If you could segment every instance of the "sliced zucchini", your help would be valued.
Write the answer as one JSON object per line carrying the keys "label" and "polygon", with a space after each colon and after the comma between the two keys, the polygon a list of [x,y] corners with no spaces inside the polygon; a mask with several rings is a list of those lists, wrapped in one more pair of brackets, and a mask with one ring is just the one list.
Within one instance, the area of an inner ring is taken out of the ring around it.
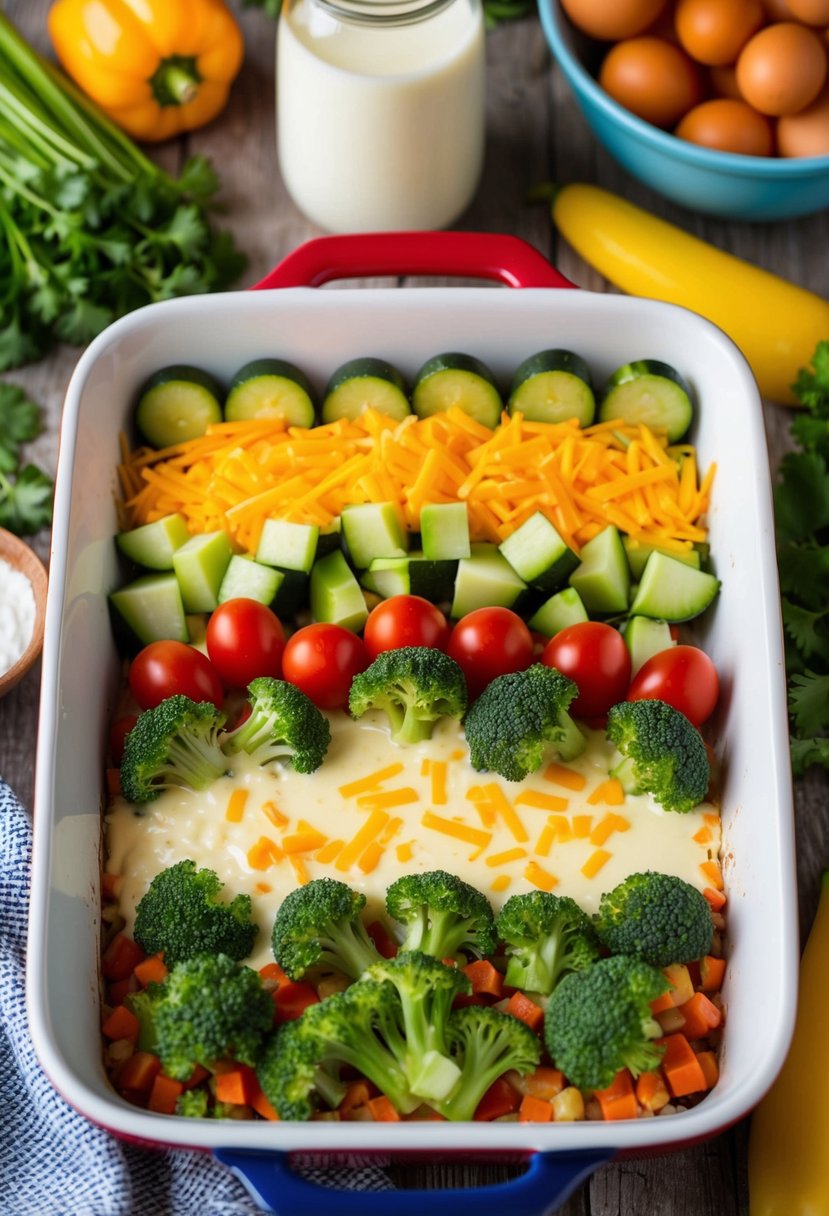
{"label": "sliced zucchini", "polygon": [[314,426],[315,414],[311,385],[303,373],[291,363],[279,359],[266,358],[251,361],[238,371],[231,382],[224,408],[225,419],[231,421],[262,418],[281,417],[291,426],[310,427]]}
{"label": "sliced zucchini", "polygon": [[610,377],[605,387],[599,410],[599,420],[603,422],[618,420],[634,425],[645,424],[651,428],[665,430],[669,443],[676,443],[686,434],[694,417],[690,386],[672,366],[656,360],[644,359],[622,366]]}
{"label": "sliced zucchini", "polygon": [[188,642],[189,636],[179,585],[173,573],[161,573],[142,576],[109,595],[110,603],[135,636],[144,645],[157,640],[174,640]]}
{"label": "sliced zucchini", "polygon": [[693,618],[702,613],[710,604],[718,593],[720,582],[714,575],[695,568],[655,550],[646,563],[639,586],[630,608],[631,615],[641,615],[670,622],[679,622]]}
{"label": "sliced zucchini", "polygon": [[630,574],[626,555],[618,529],[614,525],[609,525],[582,547],[580,564],[570,576],[570,583],[578,592],[589,614],[610,615],[627,611],[630,586]]}
{"label": "sliced zucchini", "polygon": [[421,418],[445,411],[455,406],[486,427],[495,428],[500,420],[503,405],[493,373],[480,359],[464,353],[450,352],[431,357],[417,372],[412,393],[412,406],[416,414]]}
{"label": "sliced zucchini", "polygon": [[625,534],[623,541],[633,580],[638,581],[641,577],[646,563],[652,552],[656,549],[699,570],[701,564],[700,553],[696,548],[689,547],[686,551],[663,550],[658,547],[635,539]]}
{"label": "sliced zucchini", "polygon": [[509,412],[520,412],[529,421],[552,423],[564,422],[574,418],[585,428],[593,422],[596,406],[589,368],[581,357],[573,352],[561,349],[549,349],[530,356],[521,363],[514,374],[508,401]]}
{"label": "sliced zucchini", "polygon": [[403,557],[374,559],[361,577],[361,585],[368,591],[385,598],[403,594],[417,595],[438,604],[451,600],[454,593],[454,584],[459,561],[448,559],[433,560],[426,558],[420,551]]}
{"label": "sliced zucchini", "polygon": [[302,572],[306,574],[310,572],[317,553],[320,530],[318,526],[271,518],[264,523],[256,553],[256,561],[282,569]]}
{"label": "sliced zucchini", "polygon": [[128,559],[145,568],[157,570],[173,570],[173,553],[188,540],[189,534],[184,517],[177,512],[163,517],[153,522],[119,533],[116,537],[116,543],[119,549]]}
{"label": "sliced zucchini", "polygon": [[358,633],[367,620],[368,612],[363,592],[342,552],[338,550],[317,561],[312,569],[310,579],[310,606],[314,621],[335,623]]}
{"label": "sliced zucchini", "polygon": [[270,606],[275,599],[285,576],[281,571],[259,563],[248,555],[233,555],[230,561],[218,592],[219,604],[235,598],[249,598]]}
{"label": "sliced zucchini", "polygon": [[645,662],[654,655],[677,645],[671,635],[668,621],[653,619],[639,615],[629,617],[622,630],[624,638],[631,655],[631,674],[635,675]]}
{"label": "sliced zucchini", "polygon": [[136,425],[146,441],[154,448],[163,448],[204,435],[209,425],[222,421],[222,390],[215,378],[200,369],[186,365],[173,365],[160,370],[150,377],[141,388],[135,414]]}
{"label": "sliced zucchini", "polygon": [[332,375],[327,386],[321,408],[321,421],[328,424],[341,418],[353,420],[367,410],[372,409],[401,421],[412,412],[401,373],[384,359],[364,357],[351,360],[340,366]]}
{"label": "sliced zucchini", "polygon": [[528,621],[529,628],[550,637],[573,624],[586,622],[589,618],[583,602],[574,587],[567,587],[556,593],[544,602]]}
{"label": "sliced zucchini", "polygon": [[212,612],[219,604],[219,593],[233,554],[231,543],[224,530],[191,536],[173,555],[173,568],[178,581],[186,614]]}
{"label": "sliced zucchini", "polygon": [[496,545],[488,543],[476,543],[471,546],[471,557],[459,560],[450,615],[454,618],[459,618],[478,608],[492,606],[515,607],[527,591],[526,584],[499,551]]}
{"label": "sliced zucchini", "polygon": [[420,518],[421,541],[425,557],[436,560],[454,560],[471,556],[468,511],[466,502],[459,502],[427,504],[421,509]]}
{"label": "sliced zucchini", "polygon": [[365,503],[346,506],[341,513],[342,535],[353,565],[359,569],[367,569],[375,558],[405,556],[408,550],[408,535],[401,523],[393,502],[380,503]]}
{"label": "sliced zucchini", "polygon": [[579,557],[566,543],[550,520],[538,510],[498,546],[501,553],[523,580],[539,590],[548,592],[560,587],[579,564]]}

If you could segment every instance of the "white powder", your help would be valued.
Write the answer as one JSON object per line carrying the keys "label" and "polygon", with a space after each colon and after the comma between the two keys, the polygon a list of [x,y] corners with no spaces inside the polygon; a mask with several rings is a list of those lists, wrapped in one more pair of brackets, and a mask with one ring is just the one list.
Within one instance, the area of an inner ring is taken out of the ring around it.
{"label": "white powder", "polygon": [[6,673],[19,659],[27,648],[33,633],[35,613],[35,601],[32,585],[28,577],[0,557],[0,675]]}

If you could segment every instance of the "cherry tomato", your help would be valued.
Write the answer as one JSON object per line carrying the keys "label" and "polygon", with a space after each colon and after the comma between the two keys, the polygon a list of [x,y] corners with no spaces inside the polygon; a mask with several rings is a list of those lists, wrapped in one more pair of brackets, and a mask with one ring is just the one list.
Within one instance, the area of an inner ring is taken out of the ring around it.
{"label": "cherry tomato", "polygon": [[363,641],[350,630],[336,624],[316,623],[300,629],[288,639],[282,658],[283,677],[304,692],[320,709],[338,709],[347,706],[351,683],[354,677],[369,665],[369,656]]}
{"label": "cherry tomato", "polygon": [[113,722],[109,734],[109,748],[111,760],[115,766],[120,766],[123,754],[126,737],[136,724],[138,720],[137,715],[131,714],[122,717]]}
{"label": "cherry tomato", "polygon": [[524,621],[515,613],[505,607],[488,607],[474,610],[459,620],[450,634],[447,652],[461,667],[466,678],[470,702],[479,695],[490,682],[501,675],[521,670],[529,666],[533,659],[533,636]]}
{"label": "cherry tomato", "polygon": [[613,704],[625,699],[630,681],[631,665],[630,653],[619,631],[604,622],[585,621],[566,627],[550,639],[542,655],[542,663],[556,668],[575,682],[579,690],[578,697],[570,704],[570,712],[578,717],[593,718],[603,716]]}
{"label": "cherry tomato", "polygon": [[211,701],[221,710],[224,699],[224,691],[220,672],[203,653],[186,643],[173,640],[160,640],[149,644],[133,659],[129,671],[129,687],[136,701],[143,710],[152,708],[171,695],[182,694],[196,701]]}
{"label": "cherry tomato", "polygon": [[678,645],[655,654],[643,664],[632,681],[627,696],[628,700],[660,699],[683,712],[697,728],[706,721],[716,706],[719,694],[719,681],[715,665],[705,652],[695,646]]}
{"label": "cherry tomato", "polygon": [[370,612],[364,630],[364,638],[366,649],[372,660],[383,651],[408,646],[422,646],[445,649],[450,632],[450,628],[445,616],[436,606],[423,597],[402,594],[383,601]]}
{"label": "cherry tomato", "polygon": [[207,623],[206,642],[209,657],[227,684],[238,687],[247,685],[255,678],[262,676],[281,678],[281,660],[285,644],[284,633],[279,618],[265,605],[250,598],[237,598],[225,602],[215,609]]}

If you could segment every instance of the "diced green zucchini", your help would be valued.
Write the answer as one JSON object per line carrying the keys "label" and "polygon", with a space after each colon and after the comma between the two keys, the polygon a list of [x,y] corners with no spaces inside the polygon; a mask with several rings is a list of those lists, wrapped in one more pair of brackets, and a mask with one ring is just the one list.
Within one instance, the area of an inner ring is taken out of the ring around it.
{"label": "diced green zucchini", "polygon": [[417,372],[412,393],[412,406],[416,414],[421,418],[445,411],[455,406],[486,427],[495,428],[500,420],[503,405],[493,373],[480,359],[464,353],[448,352],[429,359]]}
{"label": "diced green zucchini", "polygon": [[502,555],[493,543],[476,543],[471,546],[471,557],[459,560],[450,614],[454,618],[459,618],[480,607],[495,606],[514,608],[526,592],[526,584]]}
{"label": "diced green zucchini", "polygon": [[471,556],[468,511],[466,502],[457,502],[426,504],[421,508],[420,519],[421,541],[425,558],[437,560],[447,559],[454,560]]}
{"label": "diced green zucchini", "polygon": [[599,420],[603,422],[618,420],[634,425],[645,424],[651,428],[664,430],[670,443],[678,442],[687,433],[693,418],[693,408],[690,388],[682,376],[671,366],[656,360],[644,359],[622,366],[610,377],[605,387],[599,410]]}
{"label": "diced green zucchini", "polygon": [[451,599],[454,593],[454,585],[458,564],[456,560],[434,560],[425,558],[422,553],[416,552],[403,557],[375,559],[361,577],[361,585],[367,590],[385,599],[395,595],[408,594],[420,596],[434,603],[442,603]]}
{"label": "diced green zucchini", "polygon": [[630,586],[630,573],[624,547],[618,530],[614,525],[609,525],[582,547],[580,564],[570,576],[570,583],[578,592],[589,614],[610,615],[627,611]]}
{"label": "diced green zucchini", "polygon": [[299,571],[287,569],[279,571],[283,574],[283,579],[279,586],[272,608],[280,618],[291,618],[309,606],[309,575]]}
{"label": "diced green zucchini", "polygon": [[623,535],[623,542],[629,563],[632,579],[637,582],[641,577],[646,563],[650,555],[655,549],[698,569],[700,568],[700,552],[694,548],[690,548],[681,552],[672,550],[663,550],[656,546],[639,541],[627,535]]}
{"label": "diced green zucchini", "polygon": [[312,569],[310,579],[310,606],[313,619],[319,622],[336,623],[357,633],[361,630],[368,616],[368,611],[361,587],[342,553],[338,550],[317,561]]}
{"label": "diced green zucchini", "polygon": [[256,553],[256,561],[283,569],[309,573],[317,554],[320,527],[279,519],[269,518],[264,523]]}
{"label": "diced green zucchini", "polygon": [[343,418],[353,420],[368,409],[374,409],[400,421],[412,412],[405,391],[405,384],[401,373],[386,360],[370,357],[352,359],[339,367],[330,378],[325,393],[321,410],[321,419],[324,424]]}
{"label": "diced green zucchini", "polygon": [[359,569],[366,569],[376,557],[404,557],[408,550],[409,539],[392,502],[380,503],[365,503],[346,506],[341,513],[342,535],[353,565]]}
{"label": "diced green zucchini", "polygon": [[224,530],[191,536],[173,555],[173,568],[180,587],[185,613],[211,612],[218,606],[220,589],[233,554],[231,543]]}
{"label": "diced green zucchini", "polygon": [[247,555],[233,555],[219,589],[218,598],[220,604],[236,598],[249,598],[270,606],[274,600],[285,577],[283,573],[273,568],[259,563]]}
{"label": "diced green zucchini", "polygon": [[632,668],[631,674],[635,675],[645,662],[654,655],[676,645],[676,641],[672,638],[668,621],[652,619],[644,616],[637,615],[629,617],[623,628],[623,636],[630,652]]}
{"label": "diced green zucchini", "polygon": [[561,349],[551,349],[534,354],[521,363],[514,374],[507,406],[511,413],[520,411],[528,421],[551,423],[563,422],[575,418],[581,426],[588,426],[593,422],[596,407],[589,368],[584,360],[573,352]]}
{"label": "diced green zucchini", "polygon": [[579,557],[570,549],[550,520],[542,512],[537,511],[520,525],[499,547],[501,553],[525,582],[542,591],[549,592],[563,585],[569,576],[579,564]]}
{"label": "diced green zucchini", "polygon": [[225,419],[230,421],[277,417],[284,418],[289,426],[310,427],[314,426],[315,412],[311,386],[306,376],[294,365],[281,359],[266,358],[251,361],[238,371],[231,382],[224,408]]}
{"label": "diced green zucchini", "polygon": [[544,602],[528,621],[529,628],[551,637],[570,625],[587,621],[589,617],[580,596],[574,587],[567,587],[556,593]]}
{"label": "diced green zucchini", "polygon": [[136,425],[148,444],[156,448],[162,448],[202,436],[210,425],[221,421],[223,417],[221,403],[223,392],[215,378],[200,369],[186,365],[173,365],[162,369],[149,378],[141,388],[135,414]]}
{"label": "diced green zucchini", "polygon": [[189,534],[184,516],[174,512],[155,521],[118,534],[116,540],[118,548],[128,559],[145,568],[157,570],[173,570],[173,553],[188,540]]}
{"label": "diced green zucchini", "polygon": [[113,607],[141,643],[145,645],[156,640],[175,640],[187,642],[189,637],[179,585],[174,574],[169,572],[142,576],[114,592],[109,597]]}
{"label": "diced green zucchini", "polygon": [[702,613],[710,604],[718,593],[720,582],[714,575],[694,568],[655,550],[648,559],[637,591],[630,608],[631,615],[638,614],[671,622],[679,622],[690,619]]}

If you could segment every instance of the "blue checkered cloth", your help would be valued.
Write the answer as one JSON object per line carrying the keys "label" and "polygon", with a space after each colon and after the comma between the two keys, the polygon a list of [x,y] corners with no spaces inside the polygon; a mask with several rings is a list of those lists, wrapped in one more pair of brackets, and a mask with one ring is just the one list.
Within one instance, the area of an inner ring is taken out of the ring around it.
{"label": "blue checkered cloth", "polygon": [[[251,1216],[259,1210],[236,1177],[207,1154],[182,1150],[143,1150],[121,1142],[74,1112],[52,1087],[37,1061],[27,1027],[24,990],[25,947],[31,846],[31,820],[7,785],[0,782],[0,1216]],[[379,1168],[370,1167],[357,1171],[304,1171],[306,1180],[337,1185],[343,1189],[390,1190],[388,1178]]]}

